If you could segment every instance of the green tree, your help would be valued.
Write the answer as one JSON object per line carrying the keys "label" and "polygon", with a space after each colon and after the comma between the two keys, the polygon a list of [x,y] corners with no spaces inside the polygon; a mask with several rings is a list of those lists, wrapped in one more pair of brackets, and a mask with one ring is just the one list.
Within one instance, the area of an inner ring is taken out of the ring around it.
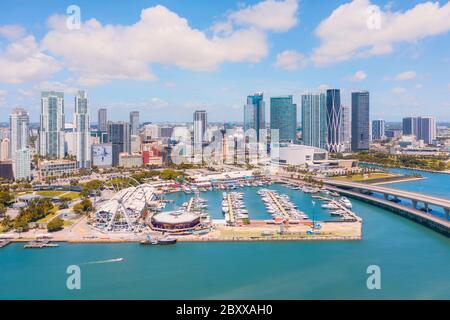
{"label": "green tree", "polygon": [[62,229],[63,229],[64,221],[59,217],[57,217],[51,221],[47,224],[47,229],[49,232],[53,232],[58,231]]}
{"label": "green tree", "polygon": [[78,214],[88,214],[92,212],[94,208],[92,202],[88,199],[86,199],[82,201],[74,206],[73,210]]}

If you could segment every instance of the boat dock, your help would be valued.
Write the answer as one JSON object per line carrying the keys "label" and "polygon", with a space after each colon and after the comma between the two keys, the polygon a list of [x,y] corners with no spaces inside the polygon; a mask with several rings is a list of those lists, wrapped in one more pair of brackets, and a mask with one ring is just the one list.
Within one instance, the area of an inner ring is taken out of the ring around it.
{"label": "boat dock", "polygon": [[235,222],[235,218],[233,204],[232,197],[230,193],[228,193],[227,196],[228,205],[229,211],[228,210],[229,218],[230,222],[233,223]]}
{"label": "boat dock", "polygon": [[191,198],[188,203],[186,211],[189,212],[193,211],[192,210],[192,207],[194,202],[194,198]]}
{"label": "boat dock", "polygon": [[24,245],[24,248],[29,249],[29,248],[34,249],[38,249],[50,247],[57,247],[60,245],[51,243],[50,242],[49,240],[44,240],[42,241],[31,241]]}
{"label": "boat dock", "polygon": [[9,240],[1,240],[0,243],[0,248],[1,248],[5,247],[11,243],[11,241]]}
{"label": "boat dock", "polygon": [[279,210],[283,215],[286,219],[289,219],[289,215],[284,208],[280,203],[273,193],[272,191],[267,191],[267,193],[273,201]]}

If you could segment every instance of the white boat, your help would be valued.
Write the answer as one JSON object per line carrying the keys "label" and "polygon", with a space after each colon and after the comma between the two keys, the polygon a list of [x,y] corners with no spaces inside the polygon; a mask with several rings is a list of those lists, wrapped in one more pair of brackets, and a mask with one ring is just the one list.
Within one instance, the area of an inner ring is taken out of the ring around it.
{"label": "white boat", "polygon": [[328,203],[326,204],[322,204],[321,206],[322,208],[331,209],[339,209],[339,208],[336,204],[332,203]]}
{"label": "white boat", "polygon": [[349,199],[345,197],[341,197],[339,200],[339,202],[345,206],[346,208],[351,209],[352,207],[352,205]]}

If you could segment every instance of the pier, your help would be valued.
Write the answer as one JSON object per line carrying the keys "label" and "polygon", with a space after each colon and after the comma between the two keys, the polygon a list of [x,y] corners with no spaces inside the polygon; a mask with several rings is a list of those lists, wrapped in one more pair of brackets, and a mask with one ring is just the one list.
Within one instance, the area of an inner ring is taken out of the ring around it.
{"label": "pier", "polygon": [[24,245],[24,248],[29,249],[38,249],[50,247],[58,247],[58,244],[53,244],[48,240],[44,240],[42,241],[32,241]]}
{"label": "pier", "polygon": [[228,213],[230,218],[230,222],[234,223],[235,222],[235,218],[233,204],[232,197],[230,193],[228,193],[227,195],[228,207],[229,209]]}
{"label": "pier", "polygon": [[10,244],[12,242],[9,240],[1,240],[0,243],[0,248],[3,248]]}
{"label": "pier", "polygon": [[289,215],[284,208],[280,203],[273,193],[272,191],[267,191],[267,193],[271,198],[279,210],[288,221],[289,219]]}
{"label": "pier", "polygon": [[191,198],[188,203],[186,211],[189,212],[193,211],[192,210],[192,207],[194,202],[194,198]]}

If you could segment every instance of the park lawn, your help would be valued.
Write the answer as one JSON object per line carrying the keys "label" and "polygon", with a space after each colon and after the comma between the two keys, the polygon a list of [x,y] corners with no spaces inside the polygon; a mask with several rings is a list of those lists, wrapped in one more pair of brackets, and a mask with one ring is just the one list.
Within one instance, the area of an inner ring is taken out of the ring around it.
{"label": "park lawn", "polygon": [[350,176],[352,177],[342,176],[334,177],[331,179],[342,181],[366,181],[374,179],[380,179],[387,178],[395,176],[397,176],[397,174],[387,173],[371,173],[366,175],[368,176],[366,177],[365,178],[363,174],[357,174]]}
{"label": "park lawn", "polygon": [[66,192],[58,196],[61,198],[63,197],[66,198],[70,198],[72,200],[78,199],[80,197],[80,193],[78,192],[68,191],[70,192]]}
{"label": "park lawn", "polygon": [[35,193],[37,194],[44,197],[58,197],[67,192],[65,191],[39,191]]}
{"label": "park lawn", "polygon": [[48,222],[54,218],[57,214],[57,212],[59,209],[59,207],[58,206],[54,206],[50,211],[50,213],[43,218],[37,221],[36,223],[44,223]]}

